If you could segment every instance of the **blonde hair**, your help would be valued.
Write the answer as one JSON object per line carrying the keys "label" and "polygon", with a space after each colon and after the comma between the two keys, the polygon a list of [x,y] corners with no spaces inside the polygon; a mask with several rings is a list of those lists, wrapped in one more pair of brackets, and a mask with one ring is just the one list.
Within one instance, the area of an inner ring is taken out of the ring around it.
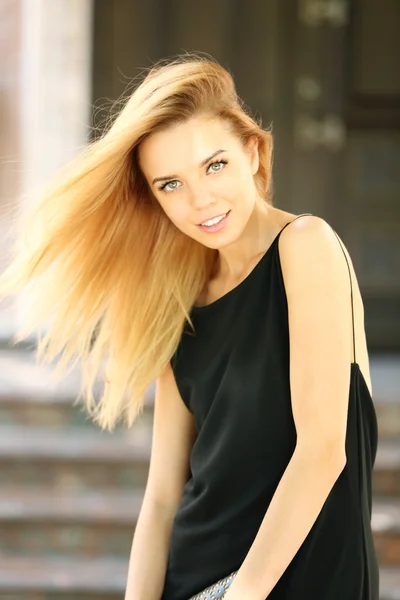
{"label": "blonde hair", "polygon": [[[145,393],[176,352],[186,319],[193,326],[188,313],[210,277],[218,251],[204,246],[181,232],[167,217],[153,195],[138,165],[137,150],[140,142],[152,133],[203,112],[227,120],[234,132],[245,144],[251,136],[257,136],[260,158],[259,169],[254,178],[258,195],[270,204],[272,137],[249,113],[237,95],[232,77],[228,71],[211,58],[192,53],[161,61],[153,65],[125,103],[108,130],[59,171],[37,201],[19,207],[12,261],[0,279],[0,293],[4,295],[24,291],[26,308],[21,329],[13,339],[16,344],[35,330],[44,327],[45,333],[38,331],[36,358],[43,362],[50,362],[59,354],[57,372],[60,376],[71,362],[82,361],[82,391],[90,417],[104,429],[112,430],[120,418],[130,427],[143,408]],[[93,395],[95,379],[106,358],[104,394],[97,402]]]}

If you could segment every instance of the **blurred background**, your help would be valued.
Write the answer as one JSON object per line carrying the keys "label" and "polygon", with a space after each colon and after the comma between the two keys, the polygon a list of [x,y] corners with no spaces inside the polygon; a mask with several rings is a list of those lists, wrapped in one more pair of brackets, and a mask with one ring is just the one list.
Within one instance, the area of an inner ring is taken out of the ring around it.
{"label": "blurred background", "polygon": [[[400,0],[201,0],[0,0],[0,269],[4,265],[10,241],[9,214],[26,192],[35,189],[91,139],[93,126],[100,132],[113,102],[119,98],[133,78],[157,59],[188,51],[206,51],[232,71],[240,95],[266,128],[272,123],[275,137],[274,185],[276,206],[295,213],[310,212],[326,219],[339,233],[351,254],[363,297],[374,400],[379,422],[379,449],[374,471],[373,531],[381,569],[381,600],[400,599],[400,196]],[[122,600],[131,541],[146,482],[151,442],[153,387],[149,389],[145,411],[131,430],[99,431],[73,403],[79,386],[79,373],[73,372],[58,386],[51,379],[51,370],[34,365],[34,339],[11,348],[9,341],[18,324],[18,298],[0,306],[0,598],[11,600]]]}

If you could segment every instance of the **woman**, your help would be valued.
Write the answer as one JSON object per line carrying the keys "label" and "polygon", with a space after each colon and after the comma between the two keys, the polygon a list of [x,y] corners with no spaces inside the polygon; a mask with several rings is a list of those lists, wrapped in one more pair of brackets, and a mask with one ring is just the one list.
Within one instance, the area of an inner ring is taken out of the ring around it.
{"label": "woman", "polygon": [[[59,353],[61,371],[72,357],[82,360],[87,409],[102,428],[112,429],[120,417],[130,426],[141,409],[143,396],[152,380],[156,380],[153,439],[149,476],[132,546],[125,600],[185,600],[225,578],[207,597],[224,597],[228,600],[378,600],[379,575],[371,528],[371,474],[377,450],[377,423],[372,398],[362,301],[350,257],[333,229],[318,215],[295,215],[274,207],[271,195],[272,135],[251,117],[237,96],[232,76],[216,62],[193,54],[155,65],[131,96],[109,130],[73,162],[32,209],[27,209],[21,219],[17,255],[2,279],[4,291],[27,289],[25,328],[17,339],[45,324],[45,338],[39,339],[38,356],[50,361]],[[98,404],[91,393],[95,375],[106,357],[106,387]]]}

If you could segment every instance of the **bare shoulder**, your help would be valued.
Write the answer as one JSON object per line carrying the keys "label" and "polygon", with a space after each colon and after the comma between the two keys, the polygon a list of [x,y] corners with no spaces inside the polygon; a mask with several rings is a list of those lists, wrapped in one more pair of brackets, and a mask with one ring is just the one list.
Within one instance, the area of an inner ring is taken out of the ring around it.
{"label": "bare shoulder", "polygon": [[343,242],[328,223],[323,218],[313,215],[305,215],[292,221],[281,234],[279,242],[279,248],[282,265],[289,276],[293,270],[293,277],[300,271],[300,276],[304,270],[325,271],[328,267],[337,266],[338,270],[336,274],[340,281],[346,282],[346,272],[348,282],[349,278],[348,270],[343,268],[347,264],[344,260],[343,251],[352,267],[352,262]]}
{"label": "bare shoulder", "polygon": [[320,276],[323,280],[328,276],[335,278],[335,283],[341,286],[350,287],[349,272],[344,255],[346,256],[352,277],[353,292],[359,292],[357,279],[349,252],[340,237],[323,218],[313,215],[306,215],[299,218],[294,218],[281,234],[279,242],[279,252],[283,271],[288,280],[288,286],[294,285],[297,279],[300,284],[308,272],[314,279]]}
{"label": "bare shoulder", "polygon": [[283,245],[290,246],[293,242],[296,246],[298,244],[296,240],[301,241],[302,245],[308,243],[314,246],[319,243],[322,244],[326,241],[336,239],[335,233],[330,225],[322,218],[316,215],[304,215],[299,218],[295,216],[282,233],[281,239],[289,240]]}
{"label": "bare shoulder", "polygon": [[[286,294],[289,302],[295,303],[319,301],[326,301],[327,319],[332,291],[345,300],[341,306],[347,306],[351,317],[350,270],[353,293],[355,333],[356,339],[356,360],[359,364],[370,391],[372,394],[367,346],[364,325],[364,307],[356,275],[350,254],[340,237],[324,219],[315,215],[305,215],[292,221],[281,234],[279,241],[279,253]],[[347,266],[345,256],[348,262]]]}
{"label": "bare shoulder", "polygon": [[[279,242],[279,250],[282,268],[287,279],[289,293],[291,287],[301,283],[308,274],[315,278],[325,277],[328,269],[331,277],[334,276],[337,284],[342,286],[349,283],[349,276],[343,254],[344,250],[344,243],[340,244],[335,232],[323,218],[313,215],[306,215],[299,218],[294,218],[281,234]],[[347,251],[346,255],[350,265],[351,261]]]}

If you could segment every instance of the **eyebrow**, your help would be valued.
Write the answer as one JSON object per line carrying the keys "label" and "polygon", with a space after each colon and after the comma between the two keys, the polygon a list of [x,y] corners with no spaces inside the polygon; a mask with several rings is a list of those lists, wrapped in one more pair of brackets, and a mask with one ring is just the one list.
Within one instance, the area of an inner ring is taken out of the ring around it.
{"label": "eyebrow", "polygon": [[[202,161],[199,166],[200,167],[204,166],[205,164],[211,160],[217,155],[223,152],[227,151],[223,149],[219,149],[210,156]],[[170,180],[177,178],[178,178],[178,175],[167,175],[169,176],[158,177],[154,179],[152,183],[153,185],[157,182],[161,181]]]}

